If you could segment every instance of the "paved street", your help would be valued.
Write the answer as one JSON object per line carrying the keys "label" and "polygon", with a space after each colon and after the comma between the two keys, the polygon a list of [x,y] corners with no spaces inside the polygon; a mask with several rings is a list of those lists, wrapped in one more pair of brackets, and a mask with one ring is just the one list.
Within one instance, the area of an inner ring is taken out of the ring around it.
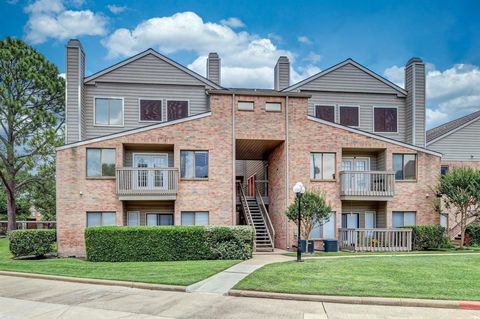
{"label": "paved street", "polygon": [[232,297],[215,294],[168,292],[64,282],[57,281],[0,276],[0,319],[21,318],[171,318],[298,318],[310,319],[359,318],[419,318],[426,319],[467,318],[480,318],[480,311],[421,308],[392,307],[337,304]]}

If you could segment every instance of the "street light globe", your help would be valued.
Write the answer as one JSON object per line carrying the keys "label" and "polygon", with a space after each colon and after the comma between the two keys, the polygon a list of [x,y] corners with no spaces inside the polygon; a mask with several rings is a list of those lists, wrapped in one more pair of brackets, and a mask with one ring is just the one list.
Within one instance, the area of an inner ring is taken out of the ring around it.
{"label": "street light globe", "polygon": [[296,194],[301,194],[305,193],[305,189],[304,185],[300,182],[297,182],[293,188],[293,192]]}

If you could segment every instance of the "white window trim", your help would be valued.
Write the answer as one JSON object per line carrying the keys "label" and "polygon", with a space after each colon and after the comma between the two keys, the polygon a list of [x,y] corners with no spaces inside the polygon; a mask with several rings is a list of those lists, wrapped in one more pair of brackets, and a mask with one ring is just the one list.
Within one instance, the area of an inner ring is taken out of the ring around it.
{"label": "white window trim", "polygon": [[[391,154],[392,158],[392,170],[394,173],[394,182],[417,182],[418,180],[418,153],[393,153]],[[395,155],[402,155],[403,160],[402,161],[402,171],[404,176],[405,172],[404,174],[405,169],[405,165],[404,156],[407,155],[414,155],[415,157],[415,178],[413,179],[404,179],[406,178],[399,179],[397,180],[395,176],[396,171],[395,173],[394,166],[393,168],[394,163],[393,159]]]}
{"label": "white window trim", "polygon": [[[353,156],[345,156],[347,157],[342,157],[342,161],[345,160],[352,160],[353,162],[353,164],[355,164],[355,160],[359,159],[360,160],[367,160],[368,164],[368,170],[366,171],[371,171],[371,161],[370,157],[360,156],[357,157]],[[354,169],[353,171],[355,171]]]}
{"label": "white window trim", "polygon": [[[127,211],[127,226],[140,226],[140,212],[138,211]],[[135,225],[129,225],[129,215],[132,214],[136,214],[138,218],[138,223]]]}
{"label": "white window trim", "polygon": [[[86,178],[116,178],[116,175],[112,176],[105,176],[102,174],[103,158],[103,150],[114,150],[115,152],[115,172],[117,167],[117,161],[116,163],[117,157],[117,150],[116,148],[108,147],[87,147],[85,150],[85,159],[86,163],[85,168],[85,174]],[[88,173],[88,150],[100,150],[100,175],[98,176],[89,176]]]}
{"label": "white window trim", "polygon": [[316,103],[315,105],[314,103],[313,116],[316,117],[316,107],[319,106],[330,106],[334,108],[334,123],[337,123],[339,119],[337,118],[340,116],[337,116],[337,106],[336,104],[322,103]]}
{"label": "white window trim", "polygon": [[[240,111],[254,111],[255,107],[255,102],[253,101],[244,101],[240,100],[238,101],[237,102],[237,110]],[[252,105],[252,109],[249,109],[240,107],[240,103],[251,103]]]}
{"label": "white window trim", "polygon": [[134,167],[135,160],[135,156],[140,156],[144,155],[151,156],[159,155],[161,156],[165,155],[167,159],[167,166],[165,167],[170,167],[168,166],[169,162],[169,154],[164,152],[154,152],[150,153],[142,152],[133,152],[132,157],[132,167]]}
{"label": "white window trim", "polygon": [[365,227],[363,228],[366,228],[365,224],[366,218],[366,214],[368,213],[372,213],[374,217],[373,221],[374,225],[373,228],[377,228],[377,220],[376,222],[377,215],[376,211],[364,211],[364,225]]}
{"label": "white window trim", "polygon": [[327,152],[323,151],[325,152],[310,152],[309,158],[310,160],[310,169],[311,171],[312,159],[312,155],[315,154],[322,154],[322,177],[323,175],[323,155],[326,154],[333,154],[334,156],[334,174],[335,178],[331,179],[326,179],[320,178],[322,179],[316,179],[311,176],[310,175],[310,180],[313,181],[333,181],[337,179],[337,153],[335,152]]}
{"label": "white window trim", "polygon": [[[374,133],[385,134],[394,134],[399,133],[399,107],[397,106],[372,106],[372,121],[373,125],[372,130]],[[375,131],[375,109],[377,108],[389,108],[393,109],[394,108],[397,110],[396,115],[396,123],[397,123],[396,127],[396,131],[388,132],[383,132]]]}
{"label": "white window trim", "polygon": [[[180,150],[180,162],[182,158],[181,155],[182,152],[191,152],[196,153],[198,152],[203,153],[207,153],[208,159],[207,173],[207,177],[206,178],[202,177],[181,177],[182,174],[181,169],[181,161],[180,164],[180,180],[208,180],[210,177],[210,161],[209,150],[203,150],[205,149],[200,150],[184,149],[185,150]],[[196,173],[196,160],[194,155],[194,169]]]}
{"label": "white window trim", "polygon": [[[93,99],[93,126],[96,127],[124,127],[124,120],[125,116],[124,111],[124,99],[123,97],[105,96],[94,96]],[[97,124],[96,121],[96,99],[118,99],[122,101],[122,125]]]}
{"label": "white window trim", "polygon": [[360,105],[353,105],[342,103],[341,103],[337,105],[338,107],[338,123],[342,125],[343,125],[345,124],[341,124],[341,108],[344,107],[354,107],[358,109],[358,126],[344,125],[346,126],[352,127],[355,128],[360,128],[361,126],[361,117],[360,112],[361,114],[361,109]]}
{"label": "white window trim", "polygon": [[165,101],[165,114],[164,121],[168,121],[168,102],[171,101],[178,101],[187,102],[187,117],[191,116],[191,110],[190,101],[189,99],[171,98],[166,98]]}
{"label": "white window trim", "polygon": [[[166,104],[163,98],[153,98],[142,97],[138,98],[138,119],[139,123],[161,123],[165,121],[165,118]],[[141,120],[141,102],[142,100],[161,101],[161,110],[162,114],[161,115],[162,119],[158,121],[154,120]]]}
{"label": "white window trim", "polygon": [[206,225],[210,225],[210,212],[208,211],[181,211],[180,220],[180,224],[183,225],[183,214],[186,213],[193,213],[194,215],[194,224],[192,225],[184,225],[187,226],[197,226],[196,221],[196,214],[199,213],[206,213],[208,217],[208,224]]}
{"label": "white window trim", "polygon": [[[85,218],[85,226],[86,228],[93,227],[100,227],[104,226],[103,223],[103,214],[106,213],[110,213],[115,214],[115,225],[113,226],[117,226],[117,212],[115,211],[86,211]],[[100,226],[88,226],[88,214],[90,214],[91,213],[99,213],[101,217],[101,221]]]}
{"label": "white window trim", "polygon": [[[145,212],[145,225],[148,226],[148,216],[149,214],[158,215],[172,215],[173,219],[172,217],[173,224],[171,225],[175,225],[175,216],[174,212],[168,212],[148,211],[150,212]],[[158,225],[158,224],[154,226],[171,226],[169,225]],[[158,218],[157,216],[157,220],[158,222]]]}
{"label": "white window trim", "polygon": [[[327,238],[323,237],[311,237],[310,240],[324,240]],[[321,227],[322,227],[322,235],[326,234],[325,233],[325,227],[326,223],[323,223]],[[336,211],[332,211],[331,214],[331,215],[335,216],[335,223],[337,222],[337,216]],[[337,225],[335,224],[335,234],[337,234]],[[330,222],[330,219],[329,220]]]}
{"label": "white window trim", "polygon": [[[401,227],[417,226],[417,211],[392,211],[392,228],[396,228],[395,229],[397,228],[393,226],[393,214],[396,213],[402,213],[403,217],[403,225]],[[414,213],[415,215],[415,224],[413,225],[407,225],[405,226],[405,213]]]}
{"label": "white window trim", "polygon": [[[281,113],[283,109],[282,104],[281,102],[265,102],[265,111],[268,112],[274,112]],[[269,110],[267,109],[267,105],[270,105],[268,104],[273,104],[281,106],[279,110]]]}

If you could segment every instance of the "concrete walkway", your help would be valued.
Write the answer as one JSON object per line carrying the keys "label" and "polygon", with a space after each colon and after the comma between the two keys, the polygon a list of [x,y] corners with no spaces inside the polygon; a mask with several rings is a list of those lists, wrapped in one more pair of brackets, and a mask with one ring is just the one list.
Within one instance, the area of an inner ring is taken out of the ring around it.
{"label": "concrete walkway", "polygon": [[253,258],[233,266],[215,275],[204,280],[189,286],[186,289],[187,292],[196,293],[212,293],[216,294],[227,295],[229,290],[233,288],[237,283],[256,270],[268,264],[293,260],[294,258],[282,255],[282,252],[272,254],[255,254]]}
{"label": "concrete walkway", "polygon": [[43,318],[74,319],[78,318],[103,319],[117,318],[164,319],[168,318],[249,319],[255,318],[270,319],[278,318],[287,319],[362,319],[399,318],[438,319],[480,319],[480,311],[423,308],[393,307],[285,300],[233,297],[215,294],[189,293],[166,291],[156,291],[141,289],[46,280],[4,276],[0,276],[0,318],[5,319]]}

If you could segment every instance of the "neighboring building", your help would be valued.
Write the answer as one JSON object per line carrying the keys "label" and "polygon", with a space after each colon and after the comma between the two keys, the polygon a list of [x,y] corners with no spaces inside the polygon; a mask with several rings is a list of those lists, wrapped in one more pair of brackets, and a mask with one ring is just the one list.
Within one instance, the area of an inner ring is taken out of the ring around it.
{"label": "neighboring building", "polygon": [[324,189],[333,209],[330,221],[314,230],[313,236],[320,244],[323,239],[339,238],[347,233],[341,228],[390,228],[416,224],[439,224],[439,216],[433,209],[431,188],[438,180],[441,154],[425,148],[425,70],[420,59],[411,59],[406,66],[406,89],[400,88],[350,59],[297,84],[289,86],[289,60],[281,56],[275,68],[275,90],[243,89],[225,89],[220,84],[220,59],[216,53],[208,55],[206,79],[151,49],[84,79],[85,55],[79,40],[70,40],[67,46],[67,124],[66,145],[57,149],[57,199],[58,249],[61,256],[84,256],[84,227],[101,225],[234,225],[249,222],[255,224],[258,249],[291,248],[295,238],[295,227],[285,218],[286,207],[294,201],[293,185],[300,180],[308,188]]}
{"label": "neighboring building", "polygon": [[442,175],[449,169],[466,166],[480,169],[480,110],[465,116],[443,124],[427,131],[426,135],[427,139],[427,148],[439,152],[443,154],[441,167]]}

